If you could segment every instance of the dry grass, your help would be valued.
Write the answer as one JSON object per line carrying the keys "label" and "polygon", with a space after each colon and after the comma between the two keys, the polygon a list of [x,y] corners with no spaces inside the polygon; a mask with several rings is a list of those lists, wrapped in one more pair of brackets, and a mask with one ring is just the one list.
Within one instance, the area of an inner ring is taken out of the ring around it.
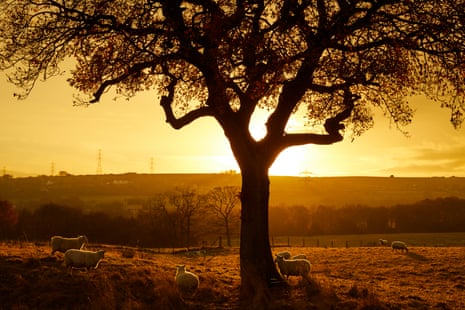
{"label": "dry grass", "polygon": [[[240,283],[238,250],[210,251],[205,255],[159,254],[152,251],[105,246],[105,259],[97,270],[74,272],[72,277],[61,264],[62,255],[50,256],[49,246],[29,244],[0,244],[0,309],[223,309],[237,309]],[[465,309],[465,247],[413,247],[408,255],[393,252],[390,248],[380,247],[360,248],[280,248],[279,251],[289,250],[293,253],[305,253],[312,263],[312,278],[311,283],[291,276],[289,287],[274,288],[274,309]],[[196,295],[188,299],[181,298],[174,284],[176,264],[185,264],[187,269],[200,275],[200,286]]]}

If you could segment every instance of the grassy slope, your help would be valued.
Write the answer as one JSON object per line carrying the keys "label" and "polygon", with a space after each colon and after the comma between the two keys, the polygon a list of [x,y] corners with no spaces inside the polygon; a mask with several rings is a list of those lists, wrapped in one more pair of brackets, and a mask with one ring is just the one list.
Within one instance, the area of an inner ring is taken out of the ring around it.
{"label": "grassy slope", "polygon": [[[177,254],[160,254],[148,249],[134,251],[134,258],[125,258],[132,250],[96,245],[90,248],[106,248],[106,256],[99,269],[87,272],[75,271],[71,277],[61,264],[62,255],[50,256],[47,245],[19,244],[0,244],[0,309],[36,309],[40,308],[97,309],[237,309],[240,280],[237,249],[211,252],[205,256]],[[408,255],[397,253],[386,247],[364,247],[360,248],[282,248],[278,249],[307,254],[312,264],[312,282],[308,283],[296,277],[291,277],[289,288],[274,289],[275,296],[279,296],[275,302],[276,309],[355,309],[359,308],[382,309],[465,309],[465,247],[413,247]],[[193,298],[181,299],[174,284],[175,265],[186,264],[188,270],[196,272],[200,276],[201,284],[198,292]]]}
{"label": "grassy slope", "polygon": [[[321,177],[316,178],[284,177],[270,176],[271,186],[270,206],[277,206],[281,205],[290,206],[295,205],[314,206],[323,205],[336,207],[357,204],[362,204],[372,206],[390,206],[401,203],[412,203],[425,199],[453,196],[465,198],[465,178],[393,178],[371,177]],[[110,200],[125,199],[131,197],[146,197],[165,192],[180,186],[194,186],[199,193],[203,193],[217,186],[225,186],[229,185],[240,186],[241,182],[241,175],[215,174],[121,174],[115,175],[52,177],[20,178],[8,180],[0,179],[0,198],[14,201],[40,199],[46,201],[55,200],[59,197],[64,198],[79,198],[85,201],[92,200]]]}

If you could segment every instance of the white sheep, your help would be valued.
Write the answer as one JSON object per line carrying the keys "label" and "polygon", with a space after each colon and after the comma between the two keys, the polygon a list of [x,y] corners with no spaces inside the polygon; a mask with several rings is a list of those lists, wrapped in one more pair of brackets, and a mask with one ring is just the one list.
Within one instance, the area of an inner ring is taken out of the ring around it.
{"label": "white sheep", "polygon": [[274,261],[276,264],[277,260],[277,257],[280,256],[284,258],[285,259],[307,259],[307,256],[304,254],[299,254],[292,256],[291,257],[291,253],[287,251],[282,251],[284,252],[277,253]]}
{"label": "white sheep", "polygon": [[101,261],[104,257],[105,250],[95,251],[97,252],[75,249],[70,249],[65,252],[64,257],[64,264],[66,267],[71,269],[71,275],[72,273],[72,268],[86,268],[88,271],[90,268],[97,269]]}
{"label": "white sheep", "polygon": [[291,257],[291,253],[288,251],[282,251],[284,252],[280,252],[276,254],[276,256],[280,256],[284,258],[285,259],[289,259]]}
{"label": "white sheep", "polygon": [[199,286],[199,277],[195,274],[191,272],[185,270],[185,265],[177,265],[177,269],[175,277],[175,282],[181,294],[185,296],[193,296],[196,292]]}
{"label": "white sheep", "polygon": [[378,240],[380,245],[384,246],[388,245],[388,240],[384,239],[380,239]]}
{"label": "white sheep", "polygon": [[406,244],[407,243],[405,243],[401,241],[393,241],[391,244],[393,251],[396,250],[405,251],[407,254],[409,250]]}
{"label": "white sheep", "polygon": [[59,236],[55,236],[51,237],[51,239],[50,243],[52,251],[51,250],[51,255],[52,255],[57,251],[64,253],[68,250],[71,249],[82,249],[88,242],[88,238],[84,235],[83,235],[73,238],[67,238]]}
{"label": "white sheep", "polygon": [[284,258],[284,259],[288,259],[291,258],[291,253],[288,251],[283,251],[278,253],[277,253],[274,261],[275,265],[277,261],[277,257],[280,256]]}
{"label": "white sheep", "polygon": [[280,272],[284,276],[288,279],[289,276],[301,276],[309,281],[309,274],[311,270],[311,263],[306,259],[285,259],[281,256],[277,256],[277,262]]}

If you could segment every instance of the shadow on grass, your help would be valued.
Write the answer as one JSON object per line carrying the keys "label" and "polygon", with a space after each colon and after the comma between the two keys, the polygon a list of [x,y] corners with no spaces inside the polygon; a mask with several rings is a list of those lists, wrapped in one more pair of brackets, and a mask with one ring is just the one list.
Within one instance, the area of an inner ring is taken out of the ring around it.
{"label": "shadow on grass", "polygon": [[424,256],[411,251],[407,253],[407,256],[415,260],[424,261],[425,261],[428,259]]}

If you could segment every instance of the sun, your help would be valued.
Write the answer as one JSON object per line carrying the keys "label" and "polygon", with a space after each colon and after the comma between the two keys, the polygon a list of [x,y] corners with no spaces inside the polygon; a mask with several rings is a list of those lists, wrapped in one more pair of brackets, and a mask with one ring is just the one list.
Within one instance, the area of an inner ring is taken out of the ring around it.
{"label": "sun", "polygon": [[269,170],[269,175],[282,176],[302,176],[308,174],[309,168],[309,162],[310,156],[308,147],[300,146],[296,147],[292,147],[285,150],[281,153],[272,165]]}
{"label": "sun", "polygon": [[[286,149],[281,153],[270,168],[269,173],[270,175],[283,176],[308,176],[310,169],[310,160],[312,155],[314,155],[310,146],[295,146]],[[265,122],[268,115],[268,112],[260,110],[254,113],[249,128],[251,134],[254,139],[259,140],[263,138],[266,134],[266,129]],[[290,118],[286,127],[286,131],[292,132],[301,131],[303,130],[303,121],[298,118]]]}

